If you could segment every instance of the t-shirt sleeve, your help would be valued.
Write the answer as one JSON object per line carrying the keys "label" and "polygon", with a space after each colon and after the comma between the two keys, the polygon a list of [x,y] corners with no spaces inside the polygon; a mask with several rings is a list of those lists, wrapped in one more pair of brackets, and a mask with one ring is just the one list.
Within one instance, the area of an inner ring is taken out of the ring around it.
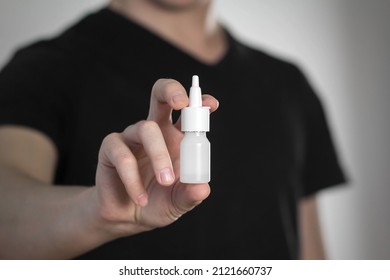
{"label": "t-shirt sleeve", "polygon": [[302,174],[303,190],[301,190],[302,196],[307,197],[323,189],[342,184],[347,182],[344,168],[341,163],[336,142],[332,134],[330,122],[327,117],[325,105],[313,88],[309,81],[302,71],[296,67],[294,76],[298,84],[299,91],[299,95],[303,125],[304,137],[304,148],[302,168]]}
{"label": "t-shirt sleeve", "polygon": [[57,146],[59,139],[59,132],[61,128],[61,116],[64,109],[62,90],[66,78],[64,60],[60,54],[41,44],[37,44],[25,48],[17,52],[0,72],[0,125],[17,125],[24,126],[38,130],[51,138]]}

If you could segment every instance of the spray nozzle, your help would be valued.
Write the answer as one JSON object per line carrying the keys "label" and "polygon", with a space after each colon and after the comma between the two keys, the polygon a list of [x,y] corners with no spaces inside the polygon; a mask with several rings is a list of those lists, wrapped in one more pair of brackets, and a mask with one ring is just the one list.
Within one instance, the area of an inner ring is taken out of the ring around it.
{"label": "spray nozzle", "polygon": [[193,75],[192,78],[192,85],[190,89],[189,100],[189,107],[202,107],[201,89],[199,86],[199,78],[197,75]]}
{"label": "spray nozzle", "polygon": [[189,98],[189,106],[182,109],[181,120],[181,127],[182,131],[186,132],[191,131],[201,131],[205,132],[209,131],[209,121],[210,107],[202,107],[202,98],[201,89],[199,86],[199,77],[195,74],[192,78],[192,84],[190,89]]}
{"label": "spray nozzle", "polygon": [[192,80],[192,86],[197,86],[198,88],[199,84],[199,77],[197,75],[193,75]]}

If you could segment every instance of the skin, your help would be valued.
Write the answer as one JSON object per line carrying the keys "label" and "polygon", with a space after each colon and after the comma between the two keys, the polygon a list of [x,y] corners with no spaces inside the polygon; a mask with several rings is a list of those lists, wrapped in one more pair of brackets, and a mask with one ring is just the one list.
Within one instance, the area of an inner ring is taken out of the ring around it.
{"label": "skin", "polygon": [[[188,105],[188,98],[184,88],[177,81],[162,79],[156,82],[152,90],[149,115],[147,119],[129,126],[122,133],[112,133],[105,138],[100,148],[95,187],[52,187],[52,183],[57,153],[52,142],[40,132],[22,127],[4,126],[0,128],[0,224],[2,229],[0,233],[0,254],[1,258],[52,259],[61,259],[74,257],[111,240],[168,225],[203,201],[211,192],[208,184],[189,185],[180,183],[177,178],[179,158],[178,147],[183,134],[179,131],[180,119],[174,125],[171,121],[171,109],[179,110]],[[203,106],[210,106],[212,112],[218,108],[218,101],[210,95],[203,95]]]}
{"label": "skin", "polygon": [[[171,110],[180,110],[189,104],[187,94],[182,84],[170,79],[159,79],[154,85],[151,92],[149,114],[145,120],[129,125],[124,131],[107,135],[100,146],[95,187],[77,186],[52,186],[58,154],[54,144],[47,136],[35,130],[20,126],[0,126],[0,258],[11,259],[63,259],[72,258],[117,238],[141,233],[155,228],[167,226],[201,203],[210,194],[210,186],[206,184],[191,185],[178,182],[179,166],[179,143],[183,136],[180,130],[180,118],[176,123],[172,123]],[[211,14],[211,0],[119,0],[110,2],[110,8],[144,25],[203,62],[213,64],[223,57],[227,47],[223,32]],[[300,203],[300,225],[303,258],[324,258],[317,215],[315,197],[310,197]],[[211,113],[218,109],[218,101],[210,95],[203,95],[203,105],[211,107]]]}

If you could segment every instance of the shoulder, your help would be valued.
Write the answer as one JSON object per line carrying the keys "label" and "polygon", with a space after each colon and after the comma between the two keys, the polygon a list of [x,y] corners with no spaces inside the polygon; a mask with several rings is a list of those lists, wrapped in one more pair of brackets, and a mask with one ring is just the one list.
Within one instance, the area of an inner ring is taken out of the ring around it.
{"label": "shoulder", "polygon": [[321,106],[322,102],[316,88],[313,85],[309,75],[298,61],[277,55],[271,51],[254,45],[249,44],[230,35],[231,39],[232,45],[239,58],[241,65],[241,72],[257,83],[261,83],[266,85],[266,90],[284,104],[288,105],[289,110],[295,109],[301,111],[310,111]]}
{"label": "shoulder", "polygon": [[[70,75],[75,68],[80,52],[76,50],[81,48],[81,36],[77,30],[83,20],[80,21],[66,28],[61,32],[50,37],[41,38],[30,42],[15,49],[13,54],[1,70],[0,75],[2,84],[6,80],[15,78],[27,80],[32,79],[36,81],[47,79],[53,79],[58,80]],[[46,80],[47,84],[51,80]]]}
{"label": "shoulder", "polygon": [[96,42],[93,41],[94,37],[93,36],[98,37],[102,26],[105,23],[99,23],[106,18],[104,18],[105,10],[97,10],[97,11],[86,14],[71,23],[56,34],[51,36],[38,39],[16,49],[11,61],[14,60],[36,63],[37,61],[45,65],[62,63],[63,64],[69,64],[75,60],[80,59],[81,55],[85,55],[94,52],[94,46]]}
{"label": "shoulder", "polygon": [[55,47],[52,40],[39,40],[41,41],[36,41],[29,44],[21,47],[15,50],[15,52],[10,61],[9,64],[22,64],[25,66],[32,65],[36,71],[42,68],[53,67],[60,63],[64,63],[67,61],[66,56],[62,51]]}
{"label": "shoulder", "polygon": [[284,84],[296,84],[305,83],[307,79],[306,75],[302,69],[303,67],[296,61],[290,58],[284,57],[273,52],[258,45],[251,44],[237,37],[228,31],[227,33],[230,45],[235,55],[241,62],[242,67],[247,69],[253,73],[256,73],[260,76],[274,79],[279,82],[283,81]]}
{"label": "shoulder", "polygon": [[14,91],[26,91],[30,92],[34,90],[49,90],[67,80],[71,74],[71,69],[67,55],[53,45],[52,40],[41,40],[22,47],[17,50],[0,72],[0,87],[3,92],[10,89]]}

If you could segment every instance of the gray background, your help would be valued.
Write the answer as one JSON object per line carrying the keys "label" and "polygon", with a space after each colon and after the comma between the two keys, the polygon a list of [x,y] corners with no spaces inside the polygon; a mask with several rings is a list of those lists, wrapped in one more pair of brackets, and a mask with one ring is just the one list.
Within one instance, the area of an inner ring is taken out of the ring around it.
{"label": "gray background", "polygon": [[[347,170],[350,181],[345,187],[324,190],[320,195],[320,216],[329,258],[334,259],[390,259],[390,205],[389,201],[390,195],[390,155],[389,95],[390,81],[390,31],[390,1],[382,0],[361,1],[357,0],[216,0],[216,12],[234,34],[251,45],[262,48],[272,53],[296,62],[302,67],[323,100],[341,159]],[[52,35],[66,27],[83,14],[103,5],[106,1],[100,0],[33,0],[1,0],[0,5],[0,67],[4,65],[16,48],[37,39]]]}

